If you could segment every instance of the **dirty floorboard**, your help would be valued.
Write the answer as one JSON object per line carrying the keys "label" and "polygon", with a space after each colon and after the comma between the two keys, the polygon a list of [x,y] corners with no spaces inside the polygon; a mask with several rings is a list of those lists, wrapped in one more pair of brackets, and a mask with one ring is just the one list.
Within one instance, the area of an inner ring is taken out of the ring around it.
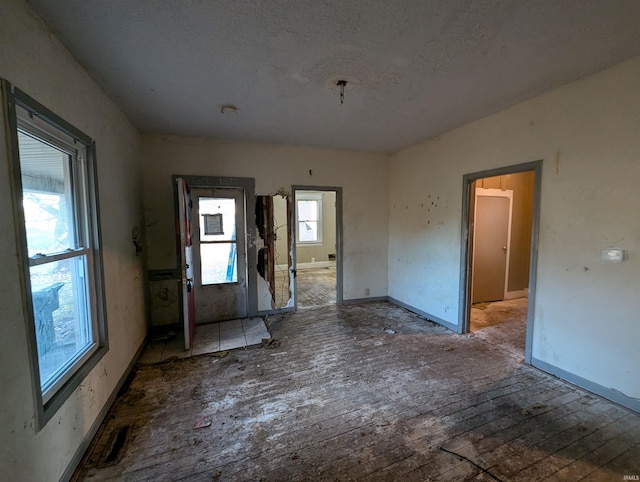
{"label": "dirty floorboard", "polygon": [[297,302],[299,310],[306,309],[312,309],[336,304],[336,267],[330,267],[328,268],[310,269],[298,270],[297,275],[297,290],[298,298]]}
{"label": "dirty floorboard", "polygon": [[[76,474],[76,480],[189,481],[258,480],[268,481],[399,480],[493,480],[512,481],[569,480],[609,481],[640,473],[640,415],[522,364],[522,356],[486,335],[457,335],[393,305],[381,302],[310,310],[269,321],[273,340],[262,347],[231,351],[225,356],[204,355],[138,367],[130,384],[117,399]],[[500,330],[499,324],[486,329]]]}

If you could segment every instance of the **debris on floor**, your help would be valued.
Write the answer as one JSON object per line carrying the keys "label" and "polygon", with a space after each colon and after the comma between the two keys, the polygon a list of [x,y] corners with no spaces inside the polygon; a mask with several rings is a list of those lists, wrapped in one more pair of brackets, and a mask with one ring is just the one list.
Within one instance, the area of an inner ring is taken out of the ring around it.
{"label": "debris on floor", "polygon": [[274,349],[280,346],[281,345],[281,341],[274,338],[263,338],[262,340],[262,344],[263,348]]}
{"label": "debris on floor", "polygon": [[211,420],[206,418],[200,418],[195,421],[193,428],[198,429],[207,427],[211,426]]}
{"label": "debris on floor", "polygon": [[226,357],[229,353],[229,351],[225,350],[224,351],[220,351],[218,352],[212,353],[212,356],[218,358],[222,358]]}
{"label": "debris on floor", "polygon": [[[139,366],[126,390],[119,395],[91,445],[74,481],[147,480],[253,480],[277,481],[300,480],[329,481],[338,480],[518,480],[534,482],[545,480],[613,480],[627,473],[637,473],[637,448],[640,441],[640,416],[523,363],[526,313],[510,325],[488,326],[469,339],[426,321],[386,302],[369,302],[290,314],[286,323],[278,323],[261,346],[282,342],[281,348],[237,350]],[[385,328],[400,334],[386,336]]]}
{"label": "debris on floor", "polygon": [[396,334],[397,332],[389,327],[384,327],[383,330],[385,333],[390,334]]}
{"label": "debris on floor", "polygon": [[172,331],[168,331],[168,332],[160,334],[155,338],[154,339],[155,342],[167,342],[171,341],[177,336],[177,332]]}

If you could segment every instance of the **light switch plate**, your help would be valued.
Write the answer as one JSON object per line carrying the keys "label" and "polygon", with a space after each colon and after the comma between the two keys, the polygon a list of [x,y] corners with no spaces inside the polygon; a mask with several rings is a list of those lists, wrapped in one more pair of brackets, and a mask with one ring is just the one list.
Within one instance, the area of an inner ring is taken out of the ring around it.
{"label": "light switch plate", "polygon": [[602,250],[602,257],[605,261],[613,263],[621,263],[624,259],[624,250],[620,248],[614,247],[609,247]]}

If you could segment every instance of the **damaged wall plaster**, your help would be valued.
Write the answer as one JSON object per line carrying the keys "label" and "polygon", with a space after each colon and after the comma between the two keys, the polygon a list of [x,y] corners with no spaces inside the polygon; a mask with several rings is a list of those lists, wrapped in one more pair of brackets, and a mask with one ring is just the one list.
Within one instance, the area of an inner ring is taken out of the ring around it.
{"label": "damaged wall plaster", "polygon": [[[288,228],[289,223],[288,216],[289,198],[280,194],[272,195],[257,196],[256,209],[256,223],[259,235],[256,239],[258,272],[258,310],[262,312],[285,308],[294,306],[292,280],[289,274],[291,266],[291,255],[288,247],[291,242],[291,234]],[[280,192],[285,192],[281,187]]]}
{"label": "damaged wall plaster", "polygon": [[[147,228],[145,249],[150,269],[163,269],[175,266],[175,243],[171,176],[177,172],[195,175],[210,175],[252,177],[256,179],[256,193],[274,193],[283,188],[285,193],[294,185],[309,185],[308,169],[313,169],[313,185],[343,187],[344,264],[343,281],[343,296],[345,300],[362,298],[362,286],[370,287],[370,297],[383,297],[387,295],[388,207],[387,201],[388,185],[388,155],[384,154],[272,145],[268,144],[200,139],[195,140],[171,136],[149,134],[143,136],[142,150],[143,168],[146,173],[143,183],[144,206],[160,221]],[[300,159],[305,159],[305,166],[301,168]]]}

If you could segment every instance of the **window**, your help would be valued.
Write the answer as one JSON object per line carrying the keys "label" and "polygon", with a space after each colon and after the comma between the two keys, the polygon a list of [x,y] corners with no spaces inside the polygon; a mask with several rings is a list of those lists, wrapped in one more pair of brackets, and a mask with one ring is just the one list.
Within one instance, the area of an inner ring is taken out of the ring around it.
{"label": "window", "polygon": [[21,238],[21,254],[25,276],[24,294],[27,299],[27,328],[30,334],[30,346],[34,363],[34,379],[39,386],[37,392],[40,424],[46,422],[106,351],[106,330],[104,314],[94,186],[93,141],[24,94],[5,82],[3,86],[8,91],[11,145],[15,147],[13,187],[17,227]]}
{"label": "window", "polygon": [[318,244],[322,242],[322,193],[316,192],[297,192],[296,197],[297,235],[297,244]]}
{"label": "window", "polygon": [[201,269],[201,284],[205,285],[229,283],[237,283],[237,251],[236,228],[236,198],[199,197],[198,201]]}

